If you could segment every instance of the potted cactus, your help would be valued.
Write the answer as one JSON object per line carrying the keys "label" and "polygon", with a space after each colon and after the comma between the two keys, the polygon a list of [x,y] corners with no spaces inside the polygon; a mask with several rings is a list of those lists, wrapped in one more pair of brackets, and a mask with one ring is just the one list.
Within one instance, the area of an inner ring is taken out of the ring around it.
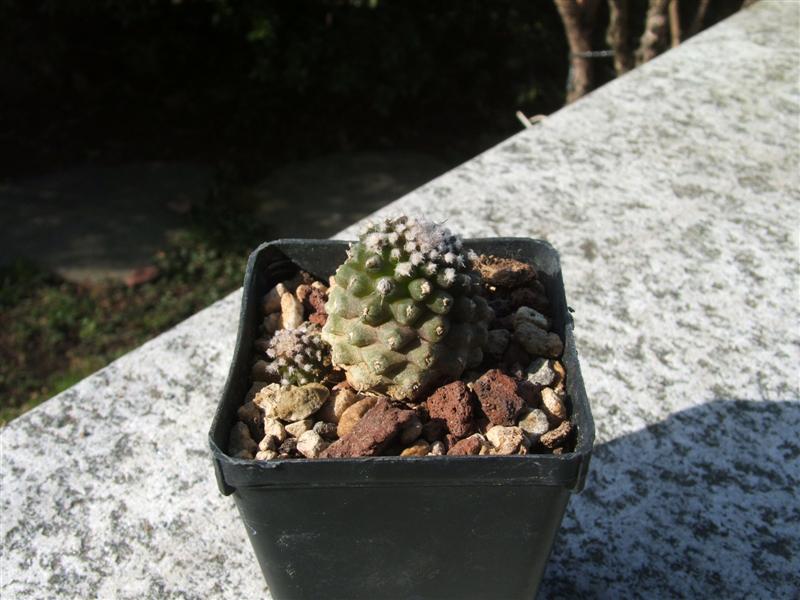
{"label": "potted cactus", "polygon": [[578,365],[557,254],[547,243],[524,239],[462,240],[441,225],[401,216],[368,225],[355,243],[315,240],[283,240],[262,245],[248,262],[238,340],[229,378],[209,436],[221,491],[233,494],[271,592],[276,598],[473,597],[533,597],[571,491],[581,489],[595,435]]}

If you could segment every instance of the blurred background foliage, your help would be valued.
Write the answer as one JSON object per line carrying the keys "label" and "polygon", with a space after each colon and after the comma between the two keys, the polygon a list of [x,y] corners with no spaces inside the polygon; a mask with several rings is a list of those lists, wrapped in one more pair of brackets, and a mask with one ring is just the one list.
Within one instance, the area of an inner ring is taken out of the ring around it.
{"label": "blurred background foliage", "polygon": [[[282,164],[337,152],[389,149],[428,153],[452,167],[520,129],[515,113],[547,114],[563,106],[568,69],[568,49],[560,16],[550,0],[293,0],[0,0],[0,182],[78,164],[112,164],[138,160],[193,161],[216,165],[219,183],[206,200],[191,207],[191,227],[153,258],[159,276],[133,287],[122,283],[80,284],[69,282],[25,260],[0,267],[0,425],[239,286],[246,254],[263,236],[248,218],[246,206],[236,202],[236,190]],[[631,0],[630,43],[634,46],[643,29],[648,0]],[[705,21],[707,26],[737,10],[743,0],[712,0]],[[611,59],[594,62],[597,85],[615,76]],[[591,38],[596,49],[606,48],[604,27],[597,27]],[[700,0],[683,0],[681,8],[692,13]],[[608,9],[603,3],[598,19],[607,19]]]}
{"label": "blurred background foliage", "polygon": [[2,133],[17,150],[2,167],[14,173],[78,159],[115,160],[146,151],[149,158],[227,158],[239,164],[249,157],[290,160],[340,149],[383,146],[443,149],[456,159],[466,157],[518,128],[513,111],[519,108],[532,113],[549,113],[563,104],[567,49],[559,16],[548,1],[361,1],[301,0],[289,2],[218,0],[169,2],[161,0],[88,0],[58,1],[1,0],[0,19],[0,81],[5,82]]}

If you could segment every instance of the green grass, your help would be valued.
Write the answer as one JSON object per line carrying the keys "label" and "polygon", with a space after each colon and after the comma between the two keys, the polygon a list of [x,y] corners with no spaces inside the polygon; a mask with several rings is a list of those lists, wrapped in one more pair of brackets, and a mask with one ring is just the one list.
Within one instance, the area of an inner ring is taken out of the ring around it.
{"label": "green grass", "polygon": [[155,280],[132,288],[120,283],[81,285],[66,281],[27,262],[19,261],[0,270],[0,426],[59,392],[240,286],[247,255],[263,236],[246,218],[246,214],[225,203],[211,201],[193,210],[191,227],[153,257],[160,274]]}

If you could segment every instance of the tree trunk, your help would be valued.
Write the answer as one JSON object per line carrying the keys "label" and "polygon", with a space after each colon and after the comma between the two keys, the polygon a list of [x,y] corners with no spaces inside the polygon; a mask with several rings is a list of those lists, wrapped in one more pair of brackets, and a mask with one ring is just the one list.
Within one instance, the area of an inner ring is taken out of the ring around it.
{"label": "tree trunk", "polygon": [[701,30],[710,2],[710,0],[701,0],[694,18],[687,33],[687,38],[693,36]]}
{"label": "tree trunk", "polygon": [[567,91],[566,103],[571,103],[589,92],[592,88],[593,76],[591,60],[587,55],[591,50],[591,33],[594,15],[598,4],[596,0],[554,0],[556,6],[563,23],[570,51],[570,78]]}
{"label": "tree trunk", "polygon": [[637,61],[640,65],[654,58],[663,51],[666,46],[667,16],[666,17],[667,6],[670,0],[650,0],[646,19],[644,32],[641,38],[639,48],[637,52]]}
{"label": "tree trunk", "polygon": [[634,67],[634,58],[628,44],[628,0],[608,0],[609,10],[609,21],[606,38],[607,42],[614,53],[614,66],[617,76],[624,74]]}
{"label": "tree trunk", "polygon": [[670,0],[669,7],[669,20],[671,39],[671,46],[674,47],[678,46],[681,42],[681,30],[680,15],[679,0]]}

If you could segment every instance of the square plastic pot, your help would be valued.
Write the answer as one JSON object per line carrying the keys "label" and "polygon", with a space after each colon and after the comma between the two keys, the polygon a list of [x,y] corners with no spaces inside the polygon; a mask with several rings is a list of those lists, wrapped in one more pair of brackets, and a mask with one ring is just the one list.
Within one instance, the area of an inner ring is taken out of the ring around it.
{"label": "square plastic pot", "polygon": [[220,492],[233,497],[272,595],[275,599],[478,598],[534,598],[571,493],[582,490],[592,450],[594,427],[578,361],[557,252],[545,242],[524,238],[465,239],[465,245],[478,252],[523,259],[536,265],[549,296],[557,331],[563,336],[568,398],[572,424],[577,428],[575,452],[558,455],[423,457],[419,458],[373,457],[347,459],[254,461],[227,456],[228,433],[236,420],[236,412],[249,388],[253,348],[261,318],[260,300],[271,287],[302,269],[325,281],[345,259],[346,242],[327,240],[279,240],[261,245],[250,257],[246,271],[238,337],[229,375],[210,432],[210,443]]}

